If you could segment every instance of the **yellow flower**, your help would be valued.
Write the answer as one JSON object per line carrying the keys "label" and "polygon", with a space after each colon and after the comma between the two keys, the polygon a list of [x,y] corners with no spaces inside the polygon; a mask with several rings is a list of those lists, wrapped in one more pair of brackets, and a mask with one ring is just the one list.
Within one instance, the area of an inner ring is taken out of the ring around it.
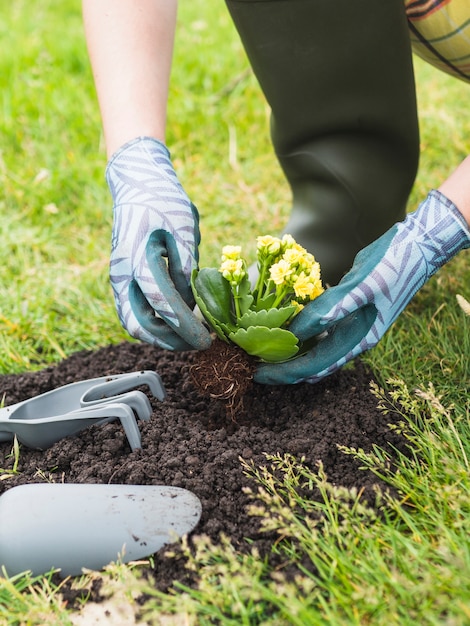
{"label": "yellow flower", "polygon": [[288,249],[298,245],[293,237],[289,234],[285,234],[282,238],[282,244],[284,248],[284,249]]}
{"label": "yellow flower", "polygon": [[303,256],[303,252],[294,248],[288,248],[285,252],[282,258],[286,261],[292,266],[297,266],[301,263]]}
{"label": "yellow flower", "polygon": [[312,282],[315,281],[321,282],[321,275],[320,264],[316,261],[312,266],[310,270],[310,279]]}
{"label": "yellow flower", "polygon": [[290,304],[296,308],[295,313],[294,311],[294,316],[298,314],[304,307],[304,304],[301,303],[296,300],[291,300]]}
{"label": "yellow flower", "polygon": [[311,301],[312,300],[316,298],[321,295],[324,291],[324,289],[322,285],[320,280],[318,279],[319,280],[312,281],[312,291],[310,297]]}
{"label": "yellow flower", "polygon": [[306,272],[310,272],[314,266],[319,265],[316,261],[314,256],[306,251],[303,255],[301,261],[299,264]]}
{"label": "yellow flower", "polygon": [[272,281],[278,286],[286,283],[288,278],[293,273],[293,269],[289,263],[282,258],[280,261],[272,265],[270,269],[270,276]]}
{"label": "yellow flower", "polygon": [[243,259],[228,259],[223,261],[219,269],[225,279],[233,285],[239,284],[246,274],[243,263]]}
{"label": "yellow flower", "polygon": [[315,276],[305,274],[305,272],[301,272],[297,277],[293,285],[295,296],[303,300],[313,300],[323,292],[323,288],[319,279]]}
{"label": "yellow flower", "polygon": [[225,261],[230,259],[235,260],[239,259],[241,255],[241,246],[227,245],[223,247],[222,252],[222,261]]}
{"label": "yellow flower", "polygon": [[301,272],[296,278],[293,286],[294,290],[295,296],[303,300],[309,298],[311,291],[311,284],[309,278],[305,273],[306,272]]}
{"label": "yellow flower", "polygon": [[272,256],[280,253],[281,247],[281,239],[267,235],[257,237],[257,247],[258,253],[261,257],[268,256]]}

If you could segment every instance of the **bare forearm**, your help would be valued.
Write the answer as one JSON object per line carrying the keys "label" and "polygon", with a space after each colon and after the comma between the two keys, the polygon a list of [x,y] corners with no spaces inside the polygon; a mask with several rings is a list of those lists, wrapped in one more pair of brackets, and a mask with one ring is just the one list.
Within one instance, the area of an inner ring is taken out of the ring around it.
{"label": "bare forearm", "polygon": [[165,141],[166,110],[176,21],[177,0],[82,0],[86,38],[101,112],[108,155],[113,153],[126,142],[138,136],[145,135]]}
{"label": "bare forearm", "polygon": [[470,227],[470,157],[467,157],[438,189],[455,204],[466,220]]}

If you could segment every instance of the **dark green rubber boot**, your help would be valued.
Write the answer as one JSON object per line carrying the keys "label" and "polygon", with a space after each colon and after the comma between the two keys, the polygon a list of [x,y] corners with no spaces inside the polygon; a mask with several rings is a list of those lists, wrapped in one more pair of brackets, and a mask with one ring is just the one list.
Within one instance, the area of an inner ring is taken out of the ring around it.
{"label": "dark green rubber boot", "polygon": [[419,137],[411,51],[403,0],[225,0],[258,80],[272,111],[272,140],[278,158],[293,191],[293,210],[285,231],[316,256],[322,267],[323,281],[334,285],[350,267],[357,252],[404,217],[407,200],[416,175],[419,153]]}

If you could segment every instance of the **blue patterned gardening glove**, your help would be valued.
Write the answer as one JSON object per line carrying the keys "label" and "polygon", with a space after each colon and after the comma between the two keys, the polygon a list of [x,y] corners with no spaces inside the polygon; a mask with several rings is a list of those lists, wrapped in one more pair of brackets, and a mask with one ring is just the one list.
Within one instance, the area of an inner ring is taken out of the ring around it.
{"label": "blue patterned gardening glove", "polygon": [[435,272],[461,250],[470,247],[470,233],[467,223],[454,204],[439,191],[433,190],[415,212],[408,215],[404,221],[395,225],[382,236],[363,250],[357,255],[352,268],[338,285],[327,290],[318,298],[307,305],[294,320],[289,329],[304,343],[327,331],[326,337],[322,338],[305,354],[285,363],[260,365],[255,376],[256,382],[268,384],[291,384],[305,381],[313,383],[332,373],[359,354],[375,346],[416,293]]}
{"label": "blue patterned gardening glove", "polygon": [[111,159],[105,172],[114,203],[114,217],[110,266],[110,276],[118,314],[123,327],[135,338],[171,350],[206,349],[211,343],[210,334],[193,312],[194,302],[190,285],[191,272],[198,265],[198,246],[200,239],[198,211],[189,199],[178,180],[167,149],[161,142],[151,138],[141,137],[125,145]]}

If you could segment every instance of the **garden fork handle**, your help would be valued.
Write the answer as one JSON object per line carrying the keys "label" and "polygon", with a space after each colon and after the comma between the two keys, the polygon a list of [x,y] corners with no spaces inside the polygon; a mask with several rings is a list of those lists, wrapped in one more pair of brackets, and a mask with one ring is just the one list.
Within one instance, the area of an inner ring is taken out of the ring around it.
{"label": "garden fork handle", "polygon": [[91,387],[85,392],[81,398],[80,403],[82,407],[103,402],[109,402],[109,399],[114,398],[119,401],[117,396],[134,388],[141,385],[147,385],[152,393],[158,400],[163,401],[166,397],[166,392],[160,377],[155,371],[149,370],[141,370],[143,371],[113,375],[102,382],[96,384]]}

